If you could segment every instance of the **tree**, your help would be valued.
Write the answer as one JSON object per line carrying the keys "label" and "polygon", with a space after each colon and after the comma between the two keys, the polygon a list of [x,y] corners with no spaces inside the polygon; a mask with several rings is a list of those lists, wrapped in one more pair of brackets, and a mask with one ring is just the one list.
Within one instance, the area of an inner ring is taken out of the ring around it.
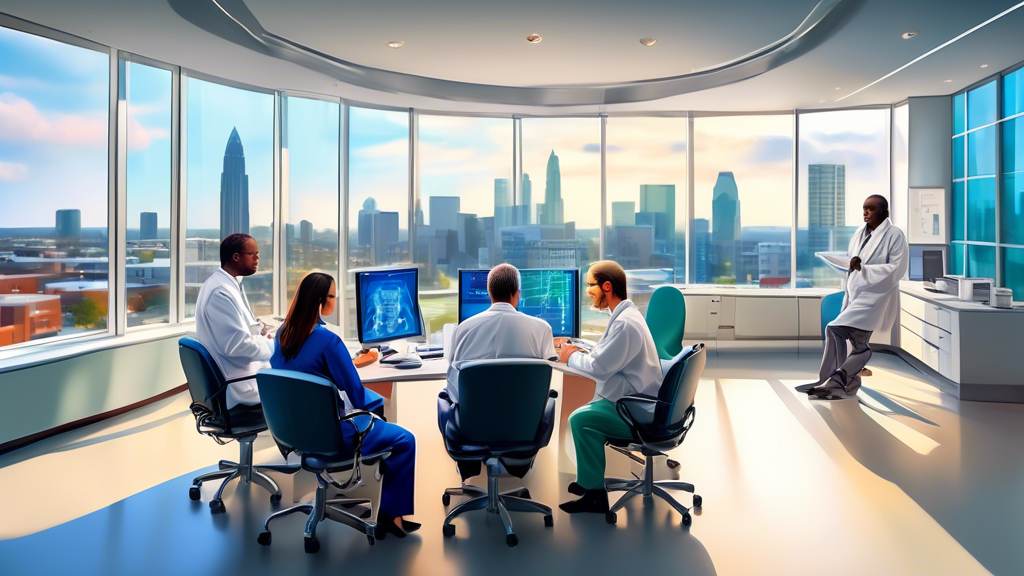
{"label": "tree", "polygon": [[106,315],[98,304],[94,301],[88,298],[83,298],[83,300],[77,304],[71,306],[67,309],[73,314],[75,327],[92,328],[96,327],[101,328],[106,326]]}
{"label": "tree", "polygon": [[151,250],[143,250],[138,253],[139,263],[152,263],[154,260],[155,252]]}

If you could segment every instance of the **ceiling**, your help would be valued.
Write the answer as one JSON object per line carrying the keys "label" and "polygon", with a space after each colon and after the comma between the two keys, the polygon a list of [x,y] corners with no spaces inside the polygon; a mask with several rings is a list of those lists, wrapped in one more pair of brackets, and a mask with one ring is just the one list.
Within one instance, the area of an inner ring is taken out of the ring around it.
{"label": "ceiling", "polygon": [[[202,29],[184,19],[164,0],[97,0],[87,3],[69,3],[58,0],[5,0],[1,11],[108,45],[219,77],[260,86],[335,95],[381,105],[479,113],[552,114],[639,111],[756,111],[889,104],[913,96],[948,94],[1024,60],[1024,8],[1015,11],[867,89],[849,95],[1016,4],[1012,1],[935,2],[931,0],[845,0],[849,9],[827,35],[806,52],[753,77],[715,87],[641,102],[547,107],[473,101],[455,91],[429,94],[406,91],[399,86],[351,85],[322,71],[280,59]],[[244,6],[266,31],[360,68],[460,83],[522,88],[634,83],[682,75],[720,65],[776,42],[797,28],[817,3],[813,1],[764,2],[757,0],[686,1],[641,0],[625,3],[603,0],[501,0],[484,3],[465,0],[386,0],[345,2],[314,0],[244,0]],[[543,35],[543,43],[530,45],[524,38],[532,32]],[[387,40],[403,40],[407,45],[397,50],[384,46]],[[650,49],[638,42],[642,36],[659,39]],[[921,32],[909,41],[899,37],[907,29]]]}

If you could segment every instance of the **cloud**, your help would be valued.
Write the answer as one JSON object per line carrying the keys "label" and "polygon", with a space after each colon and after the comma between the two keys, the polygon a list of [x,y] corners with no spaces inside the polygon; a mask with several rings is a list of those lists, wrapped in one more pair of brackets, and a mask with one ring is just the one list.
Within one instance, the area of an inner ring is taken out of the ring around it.
{"label": "cloud", "polygon": [[673,142],[671,146],[672,152],[683,153],[687,152],[687,144],[684,140],[680,142]]}
{"label": "cloud", "polygon": [[148,149],[154,139],[163,139],[168,138],[170,134],[168,130],[160,128],[149,128],[144,126],[136,120],[132,119],[128,121],[128,150],[131,152],[137,152]]}
{"label": "cloud", "polygon": [[766,163],[783,162],[792,162],[793,154],[793,139],[788,137],[773,136],[758,139],[750,148],[747,159],[748,162],[762,162]]}
{"label": "cloud", "polygon": [[22,88],[35,89],[52,89],[53,85],[38,78],[28,77],[22,77],[0,74],[0,87],[8,89]]}
{"label": "cloud", "polygon": [[811,138],[821,144],[832,146],[841,145],[847,145],[874,144],[878,142],[879,138],[879,134],[875,133],[861,133],[849,131],[831,133],[821,132],[809,134],[803,133],[804,138]]}
{"label": "cloud", "polygon": [[0,182],[18,182],[26,180],[28,177],[28,167],[22,164],[0,162]]}
{"label": "cloud", "polygon": [[86,146],[107,145],[107,119],[100,115],[91,116],[68,114],[43,114],[29,101],[10,92],[0,93],[0,138],[12,141],[29,141],[78,146]]}
{"label": "cloud", "polygon": [[[591,153],[600,153],[601,149],[600,143],[588,143],[583,146],[582,149],[584,152]],[[617,146],[613,145],[609,145],[608,150],[612,152],[622,150]]]}

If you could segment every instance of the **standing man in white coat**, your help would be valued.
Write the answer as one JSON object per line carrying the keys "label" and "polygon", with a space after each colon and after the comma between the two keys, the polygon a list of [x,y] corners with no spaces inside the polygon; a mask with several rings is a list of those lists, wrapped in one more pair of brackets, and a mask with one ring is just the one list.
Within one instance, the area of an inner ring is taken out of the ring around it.
{"label": "standing man in white coat", "polygon": [[[196,328],[198,340],[206,347],[228,380],[255,374],[260,368],[269,368],[274,349],[273,340],[268,338],[268,328],[255,317],[242,286],[242,278],[253,274],[258,270],[259,252],[257,242],[248,234],[234,233],[225,238],[220,245],[221,267],[201,286],[196,305]],[[239,404],[258,405],[260,401],[256,382],[254,378],[230,384],[226,394],[227,408],[232,408]]]}
{"label": "standing man in white coat", "polygon": [[569,485],[569,492],[582,496],[577,500],[561,504],[560,508],[567,513],[588,512],[605,513],[609,508],[605,480],[605,442],[607,438],[632,439],[631,429],[617,414],[615,403],[624,396],[635,394],[657,395],[662,382],[662,368],[656,346],[643,314],[628,297],[625,271],[614,261],[600,261],[593,264],[586,275],[587,292],[596,308],[611,310],[611,318],[600,340],[589,354],[574,346],[562,346],[558,360],[594,379],[596,385],[595,398],[588,404],[574,411],[569,419],[577,458],[577,481]]}
{"label": "standing man in white coat", "polygon": [[[820,369],[818,382],[799,387],[813,398],[832,399],[854,397],[861,386],[861,373],[871,356],[869,340],[874,331],[891,329],[899,309],[899,283],[909,267],[909,248],[905,235],[889,221],[888,201],[880,195],[871,195],[864,201],[863,208],[864,226],[859,229],[849,244],[847,255],[851,258],[847,274],[843,281],[844,298],[842,310],[837,318],[826,326],[825,349]],[[853,351],[847,354],[847,339],[853,344]]]}

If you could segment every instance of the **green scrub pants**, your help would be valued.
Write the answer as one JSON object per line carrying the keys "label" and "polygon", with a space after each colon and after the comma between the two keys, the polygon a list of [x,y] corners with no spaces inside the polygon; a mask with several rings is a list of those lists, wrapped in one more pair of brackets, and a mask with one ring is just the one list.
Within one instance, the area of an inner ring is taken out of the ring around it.
{"label": "green scrub pants", "polygon": [[605,442],[607,438],[628,439],[633,437],[630,428],[617,414],[614,402],[600,398],[572,412],[569,422],[572,431],[577,461],[577,483],[586,489],[605,489]]}

